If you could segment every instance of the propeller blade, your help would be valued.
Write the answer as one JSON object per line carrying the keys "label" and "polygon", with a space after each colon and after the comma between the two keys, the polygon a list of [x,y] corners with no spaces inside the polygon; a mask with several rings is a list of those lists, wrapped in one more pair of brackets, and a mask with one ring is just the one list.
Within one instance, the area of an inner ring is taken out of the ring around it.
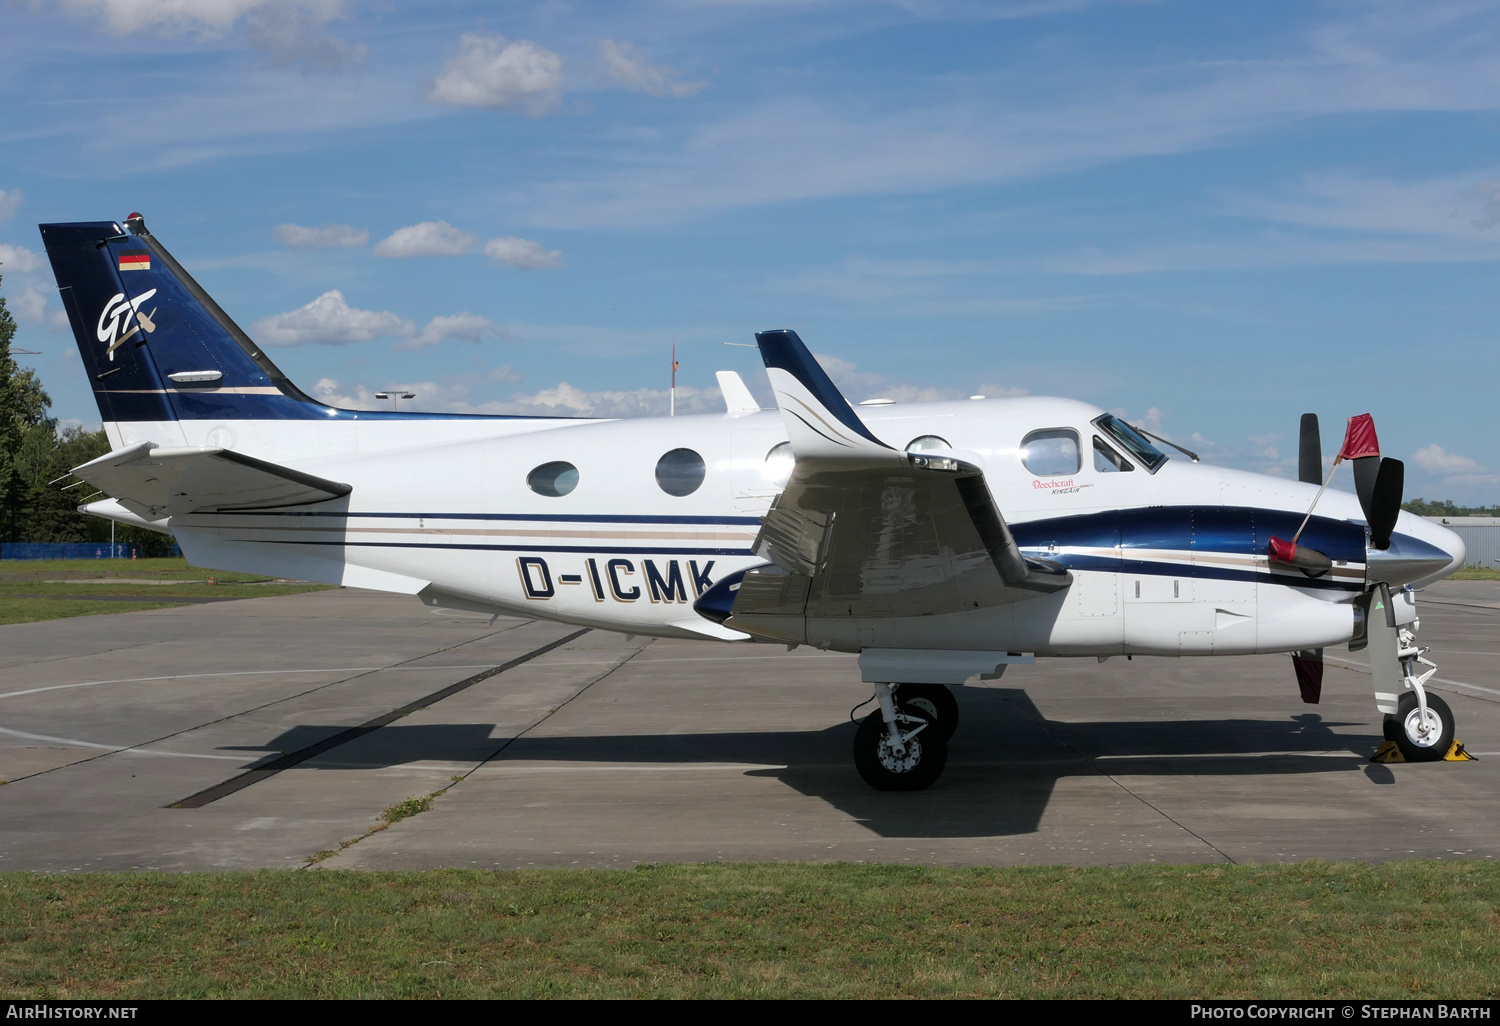
{"label": "propeller blade", "polygon": [[1371,493],[1370,505],[1366,508],[1367,519],[1370,529],[1372,547],[1382,551],[1389,548],[1392,535],[1400,513],[1404,484],[1404,462],[1395,459],[1382,458]]}
{"label": "propeller blade", "polygon": [[1304,483],[1321,484],[1323,469],[1320,433],[1318,417],[1315,413],[1304,413],[1301,418],[1299,444],[1299,480]]}
{"label": "propeller blade", "polygon": [[1382,460],[1378,455],[1351,459],[1356,494],[1367,523],[1371,521],[1375,486]]}
{"label": "propeller blade", "polygon": [[1306,704],[1319,704],[1321,695],[1324,667],[1323,649],[1298,651],[1293,656],[1294,669],[1302,699]]}

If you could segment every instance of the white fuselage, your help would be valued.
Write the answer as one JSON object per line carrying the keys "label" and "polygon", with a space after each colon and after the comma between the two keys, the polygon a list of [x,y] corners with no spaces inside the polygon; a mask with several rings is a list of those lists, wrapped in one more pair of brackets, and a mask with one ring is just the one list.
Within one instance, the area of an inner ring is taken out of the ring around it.
{"label": "white fuselage", "polygon": [[[763,562],[750,548],[789,462],[766,458],[788,436],[774,411],[615,421],[361,417],[327,421],[183,421],[108,424],[116,448],[145,439],[164,445],[220,446],[352,485],[346,498],[284,511],[181,515],[167,523],[193,564],[418,594],[429,604],[547,618],[618,631],[669,637],[744,638],[694,613],[693,599],[724,576]],[[1348,641],[1365,570],[1362,560],[1345,560],[1317,588],[1299,571],[1271,567],[1264,545],[1216,552],[1202,534],[1165,535],[1148,546],[1120,540],[1044,542],[1043,523],[1115,511],[1186,507],[1305,513],[1317,488],[1294,481],[1170,459],[1155,472],[1096,470],[1088,446],[1100,409],[1070,400],[1030,397],[861,407],[858,414],[873,432],[896,449],[931,434],[983,469],[989,489],[1027,556],[1094,561],[1096,568],[1073,566],[1074,584],[1063,592],[1009,605],[936,616],[806,621],[782,639],[852,652],[868,647],[1008,650],[1042,655],[1225,654],[1295,651]],[[1073,474],[1038,476],[1022,465],[1022,437],[1045,428],[1073,428],[1084,441],[1083,465]],[[658,487],[655,468],[663,454],[681,447],[700,453],[707,468],[701,487],[679,498]],[[561,497],[538,494],[526,483],[533,468],[560,460],[577,467],[577,487]],[[1445,550],[1461,566],[1464,551],[1454,534],[1404,513],[1396,530]],[[1330,491],[1318,502],[1318,517],[1363,523],[1355,497]]]}

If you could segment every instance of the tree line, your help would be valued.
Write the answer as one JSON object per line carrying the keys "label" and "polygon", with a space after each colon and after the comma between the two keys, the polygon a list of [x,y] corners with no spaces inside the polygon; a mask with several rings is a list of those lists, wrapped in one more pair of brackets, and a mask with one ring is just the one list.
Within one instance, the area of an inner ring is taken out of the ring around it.
{"label": "tree line", "polygon": [[[70,470],[111,450],[104,430],[87,431],[76,426],[59,431],[56,418],[49,415],[51,401],[33,370],[20,369],[11,352],[17,324],[0,295],[0,542],[108,542],[111,537],[111,522],[78,512],[75,507],[100,495],[71,475]],[[166,555],[173,541],[168,535],[118,524],[114,540],[136,547],[141,556]]]}
{"label": "tree line", "polygon": [[1460,518],[1472,515],[1481,516],[1500,516],[1500,506],[1485,506],[1469,507],[1456,505],[1451,500],[1429,501],[1421,496],[1401,504],[1403,509],[1421,516],[1459,517]]}

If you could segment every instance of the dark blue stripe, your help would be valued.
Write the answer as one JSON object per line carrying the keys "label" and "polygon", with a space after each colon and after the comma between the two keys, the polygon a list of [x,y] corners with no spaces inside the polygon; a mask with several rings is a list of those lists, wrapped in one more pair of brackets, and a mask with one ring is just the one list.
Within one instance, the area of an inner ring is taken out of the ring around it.
{"label": "dark blue stripe", "polygon": [[[1304,517],[1301,513],[1246,507],[1202,506],[1170,506],[1111,511],[1014,523],[1009,526],[1020,549],[1045,549],[1049,544],[1064,547],[1121,548],[1126,555],[1133,549],[1175,549],[1237,555],[1266,555],[1272,534],[1290,540]],[[1321,551],[1335,561],[1363,563],[1366,557],[1364,525],[1314,515],[1299,540],[1302,545]]]}
{"label": "dark blue stripe", "polygon": [[391,519],[475,520],[540,522],[734,525],[760,525],[759,517],[741,517],[559,514],[555,515],[487,513],[403,513],[399,512],[281,511],[224,511],[217,516],[266,516]]}

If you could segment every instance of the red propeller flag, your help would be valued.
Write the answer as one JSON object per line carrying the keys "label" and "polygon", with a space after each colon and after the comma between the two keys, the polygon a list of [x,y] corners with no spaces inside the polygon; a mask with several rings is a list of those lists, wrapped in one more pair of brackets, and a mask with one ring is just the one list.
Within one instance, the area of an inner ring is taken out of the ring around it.
{"label": "red propeller flag", "polygon": [[1344,442],[1335,463],[1345,460],[1380,456],[1379,446],[1372,415],[1368,413],[1349,418]]}

